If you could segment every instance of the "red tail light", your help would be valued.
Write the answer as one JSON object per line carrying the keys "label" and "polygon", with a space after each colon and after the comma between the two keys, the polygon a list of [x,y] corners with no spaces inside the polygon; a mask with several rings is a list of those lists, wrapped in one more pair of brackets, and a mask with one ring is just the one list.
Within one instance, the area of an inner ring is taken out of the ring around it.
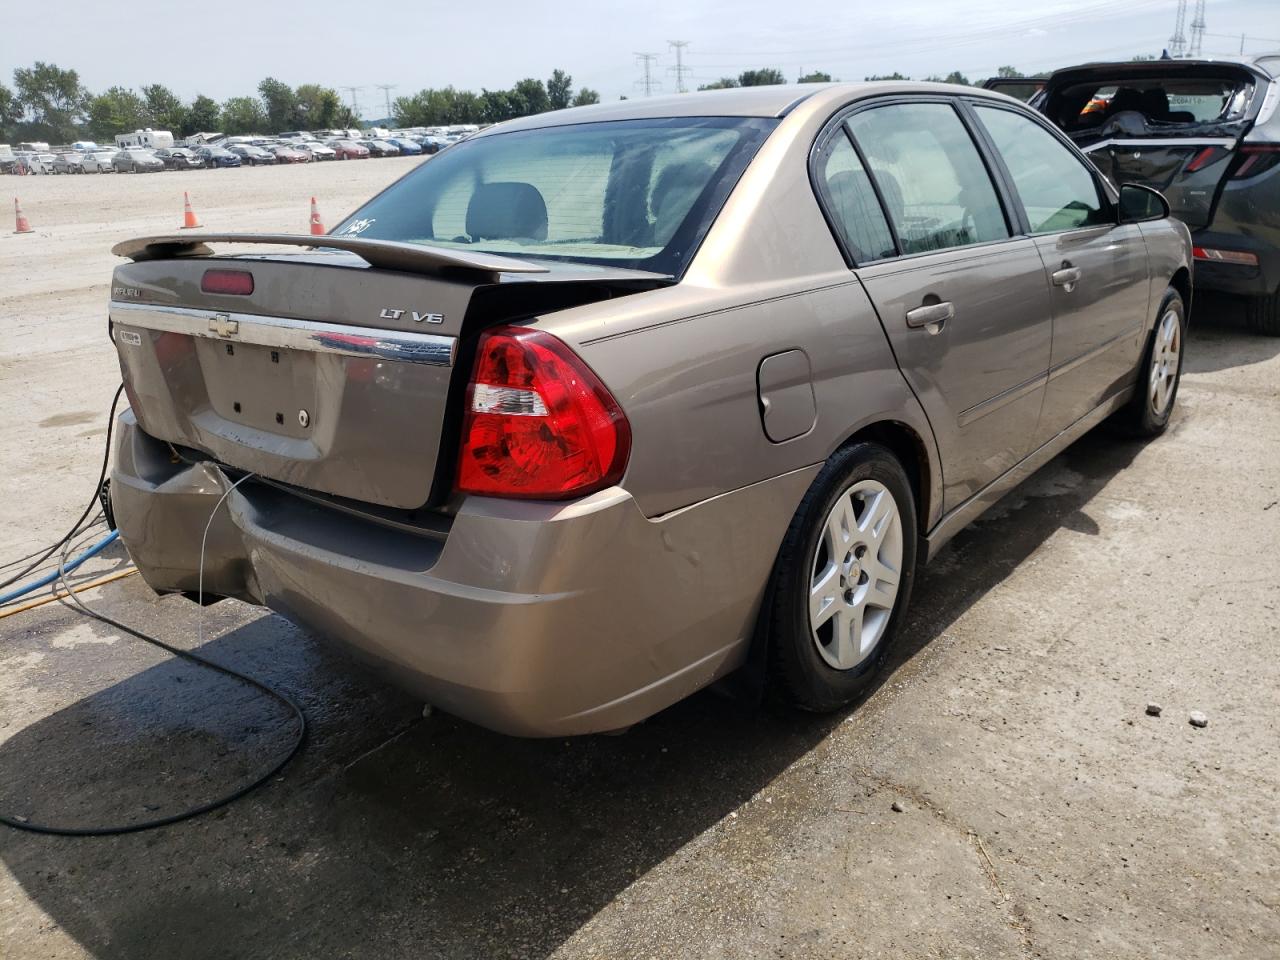
{"label": "red tail light", "polygon": [[1220,157],[1225,155],[1230,152],[1215,146],[1208,146],[1199,151],[1188,164],[1185,168],[1186,172],[1195,172],[1201,169]]}
{"label": "red tail light", "polygon": [[1232,174],[1232,179],[1247,179],[1261,174],[1280,163],[1280,144],[1245,144],[1239,150],[1239,162]]}
{"label": "red tail light", "polygon": [[201,282],[201,291],[207,293],[238,295],[251,295],[254,290],[254,279],[252,273],[246,271],[211,269],[203,274]]}
{"label": "red tail light", "polygon": [[469,386],[457,485],[462,492],[491,496],[536,499],[564,499],[583,495],[618,482],[625,468],[630,448],[630,427],[618,404],[591,370],[565,344],[549,334],[534,329],[509,326],[494,329],[481,336],[473,377]]}

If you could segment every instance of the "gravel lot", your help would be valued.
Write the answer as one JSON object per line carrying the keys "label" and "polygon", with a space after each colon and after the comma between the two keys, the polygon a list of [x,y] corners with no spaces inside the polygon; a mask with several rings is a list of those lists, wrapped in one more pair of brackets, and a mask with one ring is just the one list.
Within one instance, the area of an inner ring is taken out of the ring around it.
{"label": "gravel lot", "polygon": [[[918,582],[914,612],[885,681],[859,709],[826,719],[752,710],[708,691],[619,737],[541,742],[504,739],[435,713],[361,675],[327,647],[276,617],[228,600],[205,610],[206,654],[275,683],[301,701],[312,725],[309,743],[279,779],[220,813],[151,833],[91,841],[40,837],[0,828],[0,958],[412,957],[1265,958],[1280,955],[1280,675],[1275,641],[1280,599],[1280,341],[1248,335],[1231,303],[1198,303],[1174,426],[1163,439],[1141,446],[1096,430],[961,535]],[[7,178],[39,234],[0,237],[0,402],[7,413],[0,453],[0,562],[56,537],[80,510],[98,466],[106,410],[119,376],[104,326],[112,241],[179,226],[185,189],[207,228],[304,231],[313,193],[330,225],[416,159],[120,177]],[[159,815],[232,784],[278,748],[289,725],[273,705],[53,605],[0,620],[0,811],[87,824]],[[197,607],[180,599],[156,600],[135,576],[85,595],[94,605],[183,645],[193,645]],[[127,562],[119,550],[92,567],[95,574]]]}

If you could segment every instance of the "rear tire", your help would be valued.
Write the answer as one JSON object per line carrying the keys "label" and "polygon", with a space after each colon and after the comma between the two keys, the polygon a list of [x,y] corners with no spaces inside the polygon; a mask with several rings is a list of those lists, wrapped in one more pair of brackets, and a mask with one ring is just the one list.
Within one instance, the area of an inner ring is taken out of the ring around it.
{"label": "rear tire", "polygon": [[1117,424],[1130,436],[1150,438],[1161,435],[1166,429],[1175,403],[1182,370],[1186,328],[1185,309],[1181,295],[1171,287],[1162,298],[1144,355],[1135,392],[1129,403],[1116,417]]}
{"label": "rear tire", "polygon": [[867,691],[883,665],[909,603],[916,565],[917,529],[914,494],[904,468],[888,449],[873,443],[856,443],[839,451],[828,460],[801,502],[784,538],[775,566],[768,595],[772,602],[767,618],[772,680],[782,698],[797,708],[817,712],[831,712],[848,704]]}
{"label": "rear tire", "polygon": [[1249,328],[1255,332],[1269,336],[1280,337],[1280,289],[1268,295],[1250,298],[1247,304],[1246,315]]}

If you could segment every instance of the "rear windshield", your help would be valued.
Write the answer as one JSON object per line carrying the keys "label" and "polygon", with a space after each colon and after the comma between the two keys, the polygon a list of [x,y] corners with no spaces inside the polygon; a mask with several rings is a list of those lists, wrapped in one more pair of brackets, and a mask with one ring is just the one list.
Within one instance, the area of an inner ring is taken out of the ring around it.
{"label": "rear windshield", "polygon": [[338,227],[335,234],[467,249],[526,258],[544,258],[612,265],[676,275],[681,274],[738,177],[777,121],[757,118],[675,118],[571,125],[499,134],[465,140],[443,151],[369,202]]}
{"label": "rear windshield", "polygon": [[1077,84],[1055,91],[1044,111],[1069,134],[1087,134],[1107,128],[1110,134],[1139,135],[1163,132],[1176,133],[1180,128],[1227,123],[1243,118],[1248,105],[1253,84],[1234,78],[1154,78]]}

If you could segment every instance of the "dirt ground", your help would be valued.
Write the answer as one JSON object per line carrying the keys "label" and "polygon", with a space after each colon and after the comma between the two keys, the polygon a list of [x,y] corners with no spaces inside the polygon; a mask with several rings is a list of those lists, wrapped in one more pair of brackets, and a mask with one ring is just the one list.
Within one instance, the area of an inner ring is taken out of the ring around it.
{"label": "dirt ground", "polygon": [[[212,815],[154,832],[104,839],[49,838],[0,828],[0,958],[756,958],[1272,958],[1280,956],[1280,680],[1280,342],[1244,332],[1232,303],[1205,301],[1196,307],[1180,401],[1168,435],[1144,446],[1098,431],[1081,440],[959,537],[918,581],[914,610],[884,681],[861,707],[830,718],[754,709],[707,691],[619,737],[534,742],[503,738],[435,713],[361,674],[323,643],[274,616],[228,600],[204,611],[205,654],[274,683],[301,702],[311,725],[304,751],[264,788]],[[384,160],[301,168],[173,173],[136,177],[10,178],[38,235],[0,234],[0,563],[58,536],[85,503],[101,454],[105,412],[119,377],[104,320],[113,241],[179,226],[185,189],[207,227],[304,231],[313,193],[329,224],[416,161]],[[0,620],[0,812],[81,825],[159,816],[233,785],[282,747],[290,721],[260,697],[53,605]],[[185,647],[195,645],[197,607],[179,598],[156,599],[134,576],[86,594],[89,603]],[[120,569],[128,559],[115,548],[90,569]],[[1204,730],[1187,724],[1193,709],[1209,716]]]}

